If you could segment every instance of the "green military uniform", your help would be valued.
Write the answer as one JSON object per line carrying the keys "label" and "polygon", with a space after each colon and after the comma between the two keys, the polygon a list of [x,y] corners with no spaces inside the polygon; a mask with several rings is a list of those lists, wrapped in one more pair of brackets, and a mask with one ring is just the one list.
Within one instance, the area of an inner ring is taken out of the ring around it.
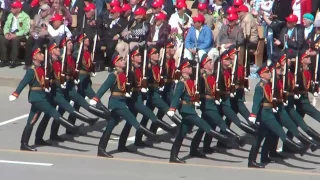
{"label": "green military uniform", "polygon": [[[170,162],[179,163],[184,163],[186,162],[178,158],[178,154],[183,141],[187,134],[194,125],[198,126],[200,130],[201,129],[207,133],[211,136],[216,138],[222,141],[227,143],[227,137],[218,133],[211,129],[210,125],[206,121],[199,117],[195,109],[194,101],[195,95],[195,85],[193,80],[189,78],[181,78],[177,84],[174,92],[174,96],[172,100],[169,112],[174,112],[177,108],[182,117],[182,121],[179,127],[179,131],[171,149]],[[191,66],[188,60],[181,62],[180,68],[179,66],[180,71]]]}
{"label": "green military uniform", "polygon": [[[129,109],[135,117],[136,117],[138,113],[140,113],[144,116],[148,117],[152,122],[153,123],[160,127],[164,130],[169,132],[173,132],[174,130],[171,126],[163,121],[158,120],[156,116],[153,112],[153,111],[143,104],[142,93],[141,94],[142,76],[142,69],[139,67],[134,67],[134,65],[133,64],[132,71],[129,72],[132,79],[133,80],[129,83],[132,85],[132,93],[131,98],[127,98],[127,105]],[[127,149],[125,146],[132,125],[128,122],[127,121],[120,135],[118,147],[118,150],[122,151],[126,151]],[[130,57],[140,56],[138,47],[136,47],[130,52]],[[136,141],[135,144],[138,145],[142,145],[142,146],[146,145],[144,142],[140,141]]]}
{"label": "green military uniform", "polygon": [[[98,156],[113,157],[105,151],[113,129],[119,122],[121,117],[126,121],[132,126],[150,138],[154,138],[155,134],[152,133],[148,130],[141,126],[135,117],[127,107],[125,94],[126,92],[126,76],[121,70],[117,70],[112,73],[110,73],[108,77],[99,89],[96,95],[93,99],[94,101],[99,102],[101,98],[107,90],[111,89],[111,95],[108,104],[108,108],[111,109],[111,115],[112,119],[109,122],[99,142],[98,149]],[[114,66],[118,61],[123,60],[116,51],[113,58],[112,57]]]}
{"label": "green military uniform", "polygon": [[[24,77],[19,84],[16,90],[12,95],[18,97],[27,84],[30,88],[28,98],[28,99],[31,104],[31,109],[28,117],[27,124],[23,132],[21,142],[21,150],[25,150],[32,151],[37,150],[32,148],[28,144],[29,140],[32,132],[33,126],[37,121],[41,113],[42,112],[49,115],[49,116],[54,118],[54,120],[58,121],[67,128],[71,128],[73,131],[78,132],[79,128],[72,125],[67,122],[56,110],[50,103],[45,92],[44,87],[44,83],[45,75],[43,67],[39,65],[34,64],[34,65],[27,69],[27,71]],[[41,53],[41,49],[35,45],[32,55],[34,56],[39,53]]]}

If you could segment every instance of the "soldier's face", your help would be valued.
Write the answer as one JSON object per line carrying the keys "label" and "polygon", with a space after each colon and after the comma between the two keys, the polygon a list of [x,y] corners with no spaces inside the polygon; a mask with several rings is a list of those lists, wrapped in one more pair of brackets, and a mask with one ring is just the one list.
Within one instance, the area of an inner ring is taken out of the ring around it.
{"label": "soldier's face", "polygon": [[41,62],[44,61],[44,54],[42,53],[38,53],[35,55],[35,59]]}
{"label": "soldier's face", "polygon": [[55,48],[54,50],[53,48],[53,54],[57,56],[60,56],[61,52],[60,54],[60,49],[59,48]]}
{"label": "soldier's face", "polygon": [[141,55],[136,55],[135,57],[134,55],[133,61],[138,64],[141,64],[142,60]]}
{"label": "soldier's face", "polygon": [[72,50],[73,46],[73,43],[70,41],[68,41],[67,44],[67,49],[68,49]]}
{"label": "soldier's face", "polygon": [[124,68],[126,67],[126,60],[122,58],[120,60],[116,62],[116,66],[123,69]]}
{"label": "soldier's face", "polygon": [[167,48],[166,51],[168,54],[168,55],[173,56],[175,53],[175,49],[173,48]]}
{"label": "soldier's face", "polygon": [[276,68],[276,74],[278,75],[282,75],[282,68]]}
{"label": "soldier's face", "polygon": [[213,61],[211,60],[205,64],[204,68],[211,72],[213,71]]}
{"label": "soldier's face", "polygon": [[311,64],[311,58],[309,57],[303,59],[303,64],[307,65]]}
{"label": "soldier's face", "polygon": [[271,78],[271,73],[269,72],[265,72],[267,73],[263,73],[262,72],[261,77],[267,80],[270,80]]}
{"label": "soldier's face", "polygon": [[151,59],[154,61],[159,61],[159,53],[156,53],[151,55]]}
{"label": "soldier's face", "polygon": [[226,59],[228,60],[223,60],[223,66],[228,67],[232,64],[232,60],[230,59]]}
{"label": "soldier's face", "polygon": [[189,66],[187,67],[183,69],[182,68],[182,73],[184,73],[190,75],[192,74],[192,68],[193,67]]}
{"label": "soldier's face", "polygon": [[84,41],[84,45],[89,46],[90,44],[90,42],[88,38],[87,37]]}

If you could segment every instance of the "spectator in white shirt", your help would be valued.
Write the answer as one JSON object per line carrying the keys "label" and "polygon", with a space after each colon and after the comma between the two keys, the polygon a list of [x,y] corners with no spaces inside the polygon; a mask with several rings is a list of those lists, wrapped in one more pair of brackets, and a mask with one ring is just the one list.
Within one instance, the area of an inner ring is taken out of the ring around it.
{"label": "spectator in white shirt", "polygon": [[72,35],[70,31],[67,26],[63,23],[64,19],[63,15],[58,14],[53,15],[50,20],[51,22],[52,23],[47,25],[49,36],[50,36],[58,41],[55,42],[59,42],[59,39],[60,41],[62,35],[65,34],[69,38],[71,38]]}

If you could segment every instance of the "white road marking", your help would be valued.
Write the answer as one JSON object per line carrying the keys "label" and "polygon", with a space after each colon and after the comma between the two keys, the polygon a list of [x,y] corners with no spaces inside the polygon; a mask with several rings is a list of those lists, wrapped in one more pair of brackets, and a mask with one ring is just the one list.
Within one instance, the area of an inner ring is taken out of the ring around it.
{"label": "white road marking", "polygon": [[5,121],[0,123],[0,126],[2,126],[6,124],[7,124],[20,120],[28,117],[29,115],[30,114],[26,114],[21,116]]}
{"label": "white road marking", "polygon": [[[133,141],[131,142],[135,141],[135,136],[131,136],[133,137],[130,137],[126,140],[129,141]],[[163,131],[163,129],[159,128],[158,128],[157,132]],[[119,138],[117,137],[113,138],[111,139],[113,140],[119,140]],[[177,125],[173,123],[173,124],[170,125],[173,127],[175,127]]]}
{"label": "white road marking", "polygon": [[16,164],[27,165],[42,166],[46,166],[48,167],[54,165],[49,163],[45,163],[29,162],[15,161],[1,160],[0,159],[0,163]]}

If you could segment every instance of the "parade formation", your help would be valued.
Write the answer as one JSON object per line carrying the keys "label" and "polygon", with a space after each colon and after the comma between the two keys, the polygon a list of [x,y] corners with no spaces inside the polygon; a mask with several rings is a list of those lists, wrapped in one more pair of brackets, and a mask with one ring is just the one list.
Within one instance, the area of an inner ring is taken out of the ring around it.
{"label": "parade formation", "polygon": [[[21,151],[38,151],[29,142],[33,128],[42,113],[44,114],[36,131],[35,145],[50,146],[43,138],[49,120],[53,118],[49,140],[61,142],[65,140],[58,135],[59,125],[66,127],[66,134],[77,137],[84,125],[75,126],[77,119],[91,126],[95,125],[99,119],[104,119],[107,124],[97,146],[97,156],[109,158],[113,157],[107,146],[114,128],[124,119],[125,123],[119,138],[118,152],[132,152],[126,145],[132,125],[136,131],[134,145],[141,147],[150,146],[142,140],[144,135],[150,142],[159,143],[163,142],[163,135],[157,134],[159,127],[174,138],[170,152],[169,163],[187,163],[178,157],[183,141],[194,128],[198,128],[191,142],[189,156],[199,158],[205,158],[217,150],[211,146],[213,139],[217,140],[217,148],[228,149],[247,145],[251,147],[248,157],[248,168],[263,168],[270,163],[276,163],[273,158],[286,159],[277,150],[279,139],[283,144],[282,152],[305,155],[308,150],[317,151],[320,146],[320,134],[305,122],[304,117],[308,115],[320,123],[320,111],[313,106],[309,99],[310,95],[317,97],[320,93],[318,73],[320,33],[320,23],[311,12],[304,13],[299,17],[291,11],[284,15],[279,9],[284,1],[265,0],[261,2],[234,0],[232,5],[220,0],[216,0],[214,5],[199,1],[197,14],[190,15],[185,0],[177,0],[173,8],[176,12],[166,9],[168,1],[160,0],[139,2],[134,5],[112,0],[103,16],[98,16],[96,4],[88,1],[83,8],[84,14],[78,25],[75,37],[70,37],[66,31],[58,38],[50,38],[36,42],[31,51],[32,64],[26,69],[26,73],[16,90],[8,97],[10,101],[16,100],[28,84],[29,88],[28,100],[31,105],[29,116],[21,137]],[[94,92],[91,79],[106,65],[110,72],[99,89]],[[261,79],[254,88],[249,86],[250,64],[262,62],[256,72]],[[252,109],[248,109],[245,104],[245,94],[250,91],[254,92]],[[58,13],[51,17],[51,22],[62,22],[66,19]],[[17,0],[10,7],[21,9],[21,3]],[[80,107],[96,117],[92,118],[79,111]],[[107,102],[100,100],[109,90],[110,96]],[[241,130],[242,134],[236,133],[231,127],[232,123]],[[176,126],[172,126],[163,120],[166,115]],[[261,55],[261,42],[267,51]],[[261,146],[261,159],[256,160]],[[63,118],[65,111],[70,115],[67,119]],[[142,115],[141,121],[137,119],[138,113]],[[101,57],[105,58],[107,62],[101,62]],[[199,149],[203,137],[203,148]],[[150,119],[151,127],[146,128]],[[293,140],[295,136],[300,142]],[[152,9],[149,13],[148,6]]]}

